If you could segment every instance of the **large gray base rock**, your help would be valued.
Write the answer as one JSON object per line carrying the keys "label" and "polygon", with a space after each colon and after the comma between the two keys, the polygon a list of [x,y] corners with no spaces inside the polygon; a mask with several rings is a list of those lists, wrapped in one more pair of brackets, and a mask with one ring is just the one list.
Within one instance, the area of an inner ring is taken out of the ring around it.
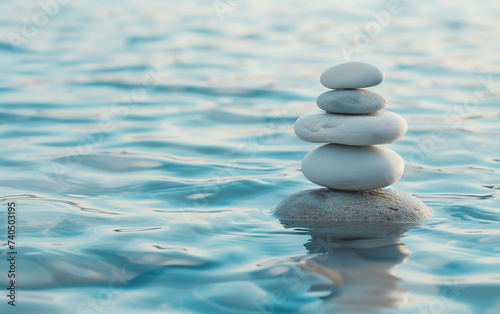
{"label": "large gray base rock", "polygon": [[332,190],[326,188],[318,189],[305,190],[292,194],[280,202],[277,206],[274,211],[277,216],[282,219],[330,222],[366,222],[389,223],[408,223],[421,221],[431,216],[433,212],[426,205],[412,195],[401,191],[381,189],[355,192]]}

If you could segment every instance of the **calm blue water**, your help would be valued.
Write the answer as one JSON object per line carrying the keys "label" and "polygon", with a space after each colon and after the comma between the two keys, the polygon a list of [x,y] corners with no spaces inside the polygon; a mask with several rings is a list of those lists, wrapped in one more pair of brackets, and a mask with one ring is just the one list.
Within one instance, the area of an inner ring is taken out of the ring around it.
{"label": "calm blue water", "polygon": [[[0,313],[317,313],[374,311],[388,313],[500,313],[500,123],[499,2],[490,1],[400,1],[401,12],[375,16],[370,13],[389,9],[386,1],[305,2],[233,1],[72,1],[52,9],[53,15],[44,17],[37,1],[8,1],[2,4],[0,54],[0,195],[2,210],[0,225],[5,230],[7,202],[17,203],[17,307],[8,306],[5,289],[0,304]],[[377,64],[387,74],[384,84],[372,89],[387,98],[388,108],[408,119],[409,133],[390,146],[406,160],[406,173],[393,188],[414,194],[435,211],[432,218],[395,239],[338,241],[313,228],[288,228],[272,215],[271,209],[290,193],[314,187],[299,172],[301,158],[316,145],[303,142],[293,135],[293,122],[302,114],[315,109],[315,98],[325,90],[318,81],[322,70],[349,59]],[[2,231],[1,288],[7,287],[6,231]],[[359,31],[367,29],[371,35],[359,36]]]}

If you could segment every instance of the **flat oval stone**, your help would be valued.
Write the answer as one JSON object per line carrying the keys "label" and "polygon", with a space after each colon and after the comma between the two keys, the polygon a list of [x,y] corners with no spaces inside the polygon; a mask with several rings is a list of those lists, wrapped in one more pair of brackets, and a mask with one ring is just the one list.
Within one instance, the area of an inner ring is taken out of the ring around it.
{"label": "flat oval stone", "polygon": [[381,110],[371,114],[363,115],[347,115],[321,112],[308,114],[302,116],[295,122],[294,129],[297,136],[305,141],[315,143],[332,143],[356,146],[361,146],[392,143],[406,133],[407,129],[407,124],[405,119],[396,113],[385,110]]}
{"label": "flat oval stone", "polygon": [[320,81],[323,86],[333,89],[351,89],[375,86],[381,83],[384,78],[382,71],[377,67],[366,63],[358,62],[349,62],[347,63],[339,64],[324,71],[320,77]]}
{"label": "flat oval stone", "polygon": [[318,97],[316,101],[318,107],[328,112],[344,114],[366,114],[378,111],[384,108],[386,104],[385,100],[380,94],[363,89],[348,89],[346,90],[334,90],[325,92]]}
{"label": "flat oval stone", "polygon": [[359,192],[353,192],[333,190],[323,188],[319,189],[304,190],[290,195],[279,203],[274,210],[274,214],[280,218],[292,220],[305,220],[322,227],[325,222],[347,222],[394,223],[415,222],[423,220],[431,216],[433,212],[425,204],[410,194],[400,191],[385,189],[381,189]]}
{"label": "flat oval stone", "polygon": [[380,146],[349,146],[333,144],[328,144],[319,147],[308,153],[302,161],[302,171],[304,175],[309,181],[322,186],[334,189],[342,190],[359,191],[383,188],[392,184],[400,179],[404,171],[404,161],[397,153],[390,149]]}

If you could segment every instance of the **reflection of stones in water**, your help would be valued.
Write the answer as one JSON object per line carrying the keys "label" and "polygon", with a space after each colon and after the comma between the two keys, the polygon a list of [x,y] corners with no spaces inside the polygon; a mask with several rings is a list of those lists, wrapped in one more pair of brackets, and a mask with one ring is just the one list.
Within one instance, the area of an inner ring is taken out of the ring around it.
{"label": "reflection of stones in water", "polygon": [[[404,263],[411,254],[404,243],[400,241],[400,237],[405,231],[405,226],[396,224],[387,225],[337,223],[329,225],[325,222],[322,227],[301,226],[300,221],[282,220],[283,225],[287,228],[301,228],[313,237],[304,245],[310,254],[297,262],[297,266],[306,271],[319,274],[331,281],[331,287],[311,287],[311,289],[323,290],[328,289],[332,292],[327,296],[321,298],[325,301],[324,306],[331,310],[354,311],[372,311],[385,308],[399,308],[406,302],[409,292],[396,283],[400,280],[394,273],[397,265]],[[360,233],[356,231],[364,228],[371,231],[365,232],[361,238],[357,237]],[[373,237],[367,237],[370,233]]]}
{"label": "reflection of stones in water", "polygon": [[422,202],[408,193],[386,189],[380,189],[365,191],[342,191],[323,188],[300,191],[290,195],[276,206],[274,213],[285,227],[303,231],[313,237],[304,245],[310,254],[295,262],[296,266],[308,272],[318,274],[332,282],[327,286],[311,286],[312,291],[322,291],[330,294],[321,298],[329,311],[373,311],[377,309],[401,307],[407,300],[408,291],[397,284],[398,280],[394,273],[397,265],[402,264],[410,256],[410,252],[400,239],[408,226],[414,225],[432,215],[432,211]]}

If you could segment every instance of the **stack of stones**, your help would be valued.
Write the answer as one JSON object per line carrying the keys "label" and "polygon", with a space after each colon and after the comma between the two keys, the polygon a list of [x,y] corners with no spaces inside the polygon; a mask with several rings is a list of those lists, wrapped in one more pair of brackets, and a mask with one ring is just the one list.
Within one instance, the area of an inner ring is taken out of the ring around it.
{"label": "stack of stones", "polygon": [[303,115],[296,121],[294,129],[297,136],[303,140],[308,142],[328,144],[319,147],[308,153],[302,161],[302,172],[307,179],[316,184],[335,190],[362,191],[378,189],[391,185],[400,179],[404,171],[404,161],[395,151],[379,145],[391,143],[403,136],[407,129],[407,124],[404,118],[397,114],[383,109],[386,104],[385,99],[377,93],[362,88],[375,86],[381,83],[384,78],[382,71],[377,67],[369,64],[358,62],[349,62],[332,67],[323,72],[320,78],[321,84],[326,87],[332,89],[320,95],[317,99],[317,106],[325,111]]}
{"label": "stack of stones", "polygon": [[317,105],[325,111],[303,115],[295,122],[295,133],[303,140],[315,143],[328,143],[308,153],[302,161],[302,172],[307,179],[326,188],[322,188],[299,191],[288,196],[277,205],[274,212],[280,218],[287,228],[303,227],[312,228],[329,226],[328,235],[333,239],[355,239],[391,236],[398,236],[404,232],[404,224],[424,220],[432,215],[432,210],[419,200],[410,194],[392,189],[383,189],[399,180],[404,172],[404,162],[397,153],[380,145],[391,143],[404,135],[407,129],[406,121],[399,115],[383,109],[385,105],[385,99],[378,94],[363,88],[379,85],[383,80],[383,74],[379,68],[365,63],[351,62],[332,67],[322,74],[320,80],[325,87],[333,89],[320,95],[317,99]]}

